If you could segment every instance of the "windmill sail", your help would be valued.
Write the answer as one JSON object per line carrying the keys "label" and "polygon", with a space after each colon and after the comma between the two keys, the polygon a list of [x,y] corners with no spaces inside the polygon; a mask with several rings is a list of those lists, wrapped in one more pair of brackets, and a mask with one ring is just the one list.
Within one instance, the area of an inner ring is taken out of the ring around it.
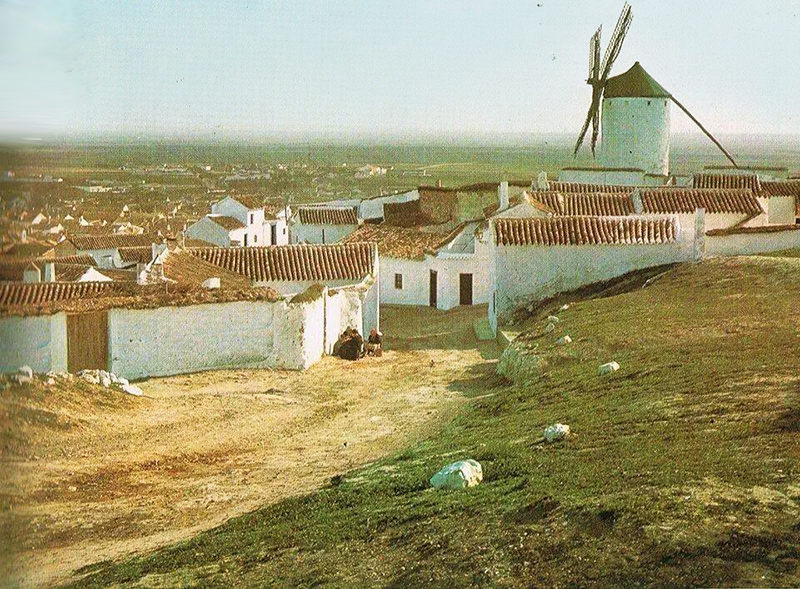
{"label": "windmill sail", "polygon": [[601,26],[590,39],[590,74],[586,82],[592,86],[592,98],[587,116],[574,149],[574,155],[576,156],[583,142],[590,125],[592,126],[591,149],[594,156],[600,128],[600,110],[605,84],[615,61],[619,54],[625,37],[632,21],[631,7],[626,1],[602,61],[600,63],[600,48]]}

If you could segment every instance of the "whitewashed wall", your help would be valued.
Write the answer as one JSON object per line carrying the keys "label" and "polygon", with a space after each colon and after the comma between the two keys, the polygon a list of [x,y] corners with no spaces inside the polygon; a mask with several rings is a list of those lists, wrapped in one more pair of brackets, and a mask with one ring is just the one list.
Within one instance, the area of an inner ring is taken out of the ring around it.
{"label": "whitewashed wall", "polygon": [[34,372],[41,373],[50,371],[63,372],[67,370],[66,314],[61,313],[49,316],[12,316],[0,318],[0,372],[14,372],[23,365],[29,365]]}
{"label": "whitewashed wall", "polygon": [[528,301],[542,299],[589,284],[614,278],[634,270],[692,259],[692,242],[685,239],[672,244],[644,245],[551,246],[496,246],[492,270],[496,305],[490,305],[490,322],[496,330],[497,320]]}
{"label": "whitewashed wall", "polygon": [[186,236],[189,238],[203,240],[221,247],[228,247],[231,246],[229,232],[206,217],[186,228]]}
{"label": "whitewashed wall", "polygon": [[[387,304],[410,305],[428,305],[429,299],[429,268],[426,260],[411,260],[381,256],[379,277],[381,298],[381,302]],[[403,275],[402,289],[395,288],[394,276],[398,273]]]}
{"label": "whitewashed wall", "polygon": [[80,250],[75,251],[78,255],[87,254],[92,257],[99,268],[110,269],[114,268],[114,260],[117,254],[118,250],[117,248],[108,248],[106,249]]}
{"label": "whitewashed wall", "polygon": [[558,177],[558,181],[612,185],[637,186],[645,184],[645,175],[644,170],[637,171],[633,170],[606,170],[602,169],[592,170],[567,168],[560,171]]}
{"label": "whitewashed wall", "polygon": [[768,213],[769,223],[781,225],[795,223],[796,209],[795,201],[794,197],[789,196],[787,197],[772,197],[768,199],[767,209]]}
{"label": "whitewashed wall", "polygon": [[335,243],[354,232],[358,227],[358,225],[320,225],[312,224],[294,223],[291,228],[291,233],[292,243],[327,244]]}
{"label": "whitewashed wall", "polygon": [[602,131],[601,160],[604,167],[627,168],[640,169],[649,174],[665,175],[669,174],[670,124],[670,102],[669,98],[639,97],[615,97],[603,99],[601,119]]}
{"label": "whitewashed wall", "polygon": [[373,198],[361,201],[359,209],[358,216],[363,219],[378,219],[384,217],[384,211],[383,206],[387,203],[401,203],[419,199],[419,193],[416,189],[408,192],[392,195],[388,195],[383,197]]}
{"label": "whitewashed wall", "polygon": [[773,232],[745,233],[719,236],[705,236],[705,256],[723,256],[746,255],[796,248],[800,248],[800,230],[794,229],[789,229],[785,231]]}

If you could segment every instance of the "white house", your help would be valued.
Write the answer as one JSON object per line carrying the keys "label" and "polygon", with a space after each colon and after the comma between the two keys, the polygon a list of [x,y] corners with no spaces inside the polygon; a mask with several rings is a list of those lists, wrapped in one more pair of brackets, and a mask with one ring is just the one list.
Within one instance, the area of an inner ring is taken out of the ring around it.
{"label": "white house", "polygon": [[255,247],[267,245],[279,245],[288,243],[288,236],[285,207],[279,206],[267,207],[256,198],[244,195],[230,195],[213,204],[211,213],[187,228],[185,235],[192,239],[198,239],[224,247]]}
{"label": "white house", "polygon": [[491,220],[490,285],[489,322],[496,333],[498,323],[519,306],[533,300],[539,300],[592,283],[610,279],[637,269],[695,259],[694,232],[682,231],[677,217],[586,217],[574,216],[545,218],[501,218]]}
{"label": "white house", "polygon": [[368,333],[371,328],[379,326],[379,308],[381,289],[378,280],[380,269],[377,247],[370,243],[342,243],[338,244],[312,244],[243,248],[188,248],[188,252],[208,263],[229,271],[246,276],[254,287],[268,287],[283,295],[295,295],[303,292],[313,285],[320,284],[331,289],[337,289],[361,285],[361,293],[363,308],[362,333]]}
{"label": "white house", "polygon": [[149,246],[157,239],[149,235],[111,234],[104,235],[73,235],[62,240],[54,248],[56,255],[76,255],[87,254],[91,256],[99,268],[113,268],[115,257],[119,248],[124,247]]}
{"label": "white house", "polygon": [[292,216],[290,230],[292,243],[299,244],[307,243],[314,244],[329,244],[338,242],[355,231],[360,226],[355,209],[348,207],[337,208],[327,207],[299,207]]}
{"label": "white house", "polygon": [[186,229],[185,234],[187,238],[200,240],[214,244],[220,247],[238,247],[244,244],[245,239],[249,239],[247,228],[242,221],[234,217],[211,214],[201,219],[190,226]]}
{"label": "white house", "polygon": [[449,233],[434,233],[422,231],[418,228],[409,228],[386,225],[366,224],[345,239],[345,243],[376,243],[380,260],[381,303],[391,304],[432,306],[444,310],[460,305],[485,304],[488,300],[488,240],[485,234],[486,224],[481,221],[463,223]]}

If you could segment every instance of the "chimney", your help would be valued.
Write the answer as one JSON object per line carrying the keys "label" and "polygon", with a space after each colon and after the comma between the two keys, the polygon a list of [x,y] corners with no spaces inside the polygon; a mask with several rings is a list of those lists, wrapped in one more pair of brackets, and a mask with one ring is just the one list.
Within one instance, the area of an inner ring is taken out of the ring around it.
{"label": "chimney", "polygon": [[206,289],[220,289],[220,278],[218,277],[207,278],[202,284],[202,287]]}
{"label": "chimney", "polygon": [[43,282],[57,282],[55,264],[51,262],[47,262],[44,266],[44,277]]}
{"label": "chimney", "polygon": [[31,262],[25,269],[23,273],[23,282],[28,283],[32,283],[41,282],[41,271],[39,267],[35,264]]}
{"label": "chimney", "polygon": [[509,208],[509,198],[508,181],[503,181],[498,185],[499,211],[505,210]]}
{"label": "chimney", "polygon": [[695,213],[694,246],[693,257],[694,261],[700,261],[705,255],[705,208],[698,208]]}
{"label": "chimney", "polygon": [[636,214],[643,214],[643,202],[641,194],[639,188],[635,188],[631,195],[633,207]]}
{"label": "chimney", "polygon": [[549,184],[546,171],[543,171],[538,174],[537,179],[537,186],[539,190],[549,190]]}

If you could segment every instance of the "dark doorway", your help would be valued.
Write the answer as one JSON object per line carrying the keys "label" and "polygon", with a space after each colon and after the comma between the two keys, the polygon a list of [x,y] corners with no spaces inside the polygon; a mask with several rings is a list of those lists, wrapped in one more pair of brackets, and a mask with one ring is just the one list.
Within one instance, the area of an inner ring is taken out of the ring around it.
{"label": "dark doorway", "polygon": [[433,270],[430,270],[429,287],[429,304],[432,308],[437,306],[437,296],[438,284],[437,277],[438,279],[437,271]]}
{"label": "dark doorway", "polygon": [[270,236],[271,238],[270,245],[276,245],[277,243],[277,228],[276,224],[272,224],[270,227]]}
{"label": "dark doorway", "polygon": [[74,373],[86,369],[108,369],[108,316],[106,311],[71,315],[67,315],[67,339],[68,371]]}
{"label": "dark doorway", "polygon": [[470,273],[459,274],[459,305],[473,305],[473,275]]}

